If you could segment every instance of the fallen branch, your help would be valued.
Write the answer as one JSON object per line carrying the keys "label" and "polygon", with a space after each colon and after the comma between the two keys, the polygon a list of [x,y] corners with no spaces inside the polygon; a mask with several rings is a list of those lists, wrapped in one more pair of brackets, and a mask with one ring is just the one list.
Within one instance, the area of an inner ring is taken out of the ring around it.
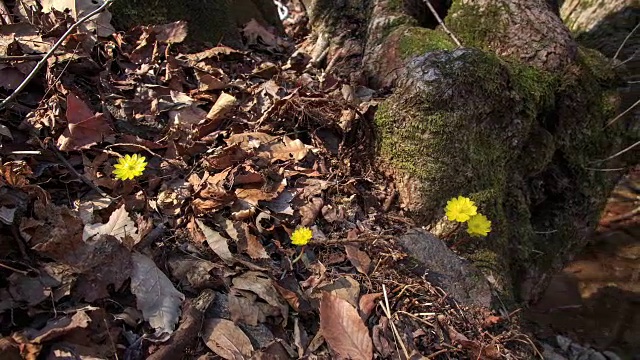
{"label": "fallen branch", "polygon": [[205,313],[215,298],[215,293],[210,289],[205,289],[195,300],[186,303],[184,310],[182,320],[178,328],[169,340],[165,343],[157,350],[146,359],[148,360],[179,359],[183,358],[184,352],[187,348],[192,348],[199,337],[198,334],[201,329]]}
{"label": "fallen branch", "polygon": [[116,0],[106,0],[102,5],[77,21],[69,27],[69,28],[36,65],[30,73],[14,91],[11,95],[4,99],[0,105],[0,109],[4,108],[10,101],[14,100],[17,96],[28,84],[35,76],[54,53],[56,50],[77,27],[91,18],[101,12],[114,2]]}

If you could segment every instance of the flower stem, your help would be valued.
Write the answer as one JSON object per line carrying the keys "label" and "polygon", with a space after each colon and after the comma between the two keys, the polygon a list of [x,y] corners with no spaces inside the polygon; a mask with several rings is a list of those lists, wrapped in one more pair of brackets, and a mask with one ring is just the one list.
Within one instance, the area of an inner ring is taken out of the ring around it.
{"label": "flower stem", "polygon": [[305,247],[304,245],[301,249],[300,254],[291,262],[292,266],[294,264],[301,259],[301,258],[304,253]]}
{"label": "flower stem", "polygon": [[455,242],[452,246],[451,244],[451,249],[454,249],[461,244],[462,244],[469,240],[471,238],[467,236],[466,236]]}

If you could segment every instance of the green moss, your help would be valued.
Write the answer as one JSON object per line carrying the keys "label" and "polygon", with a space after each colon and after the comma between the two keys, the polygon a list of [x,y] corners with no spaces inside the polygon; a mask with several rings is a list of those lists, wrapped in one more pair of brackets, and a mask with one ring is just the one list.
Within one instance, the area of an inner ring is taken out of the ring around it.
{"label": "green moss", "polygon": [[509,11],[508,7],[497,4],[491,4],[482,6],[460,0],[456,0],[452,3],[447,20],[447,24],[451,31],[458,36],[466,47],[475,47],[487,50],[493,35],[501,33],[507,26],[504,15],[505,11]]}
{"label": "green moss", "polygon": [[527,99],[528,111],[530,115],[535,115],[540,112],[551,108],[554,104],[555,95],[554,93],[557,88],[558,81],[557,76],[543,70],[530,66],[519,63],[515,61],[510,61],[509,66],[511,77],[515,80],[513,84],[516,90]]}
{"label": "green moss", "polygon": [[403,31],[400,37],[400,41],[399,46],[401,57],[405,59],[431,51],[440,50],[451,50],[456,47],[449,36],[443,32],[439,31],[416,27],[410,27],[406,29],[402,29]]}
{"label": "green moss", "polygon": [[383,25],[384,26],[381,31],[382,36],[379,40],[380,43],[391,34],[403,25],[412,26],[416,26],[416,21],[411,17],[404,15],[392,18],[389,22]]}

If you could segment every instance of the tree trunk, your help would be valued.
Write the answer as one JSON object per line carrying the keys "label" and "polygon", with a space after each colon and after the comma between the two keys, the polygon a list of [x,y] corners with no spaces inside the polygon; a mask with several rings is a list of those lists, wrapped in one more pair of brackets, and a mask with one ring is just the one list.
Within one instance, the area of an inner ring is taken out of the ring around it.
{"label": "tree trunk", "polygon": [[626,160],[623,155],[605,163],[596,163],[637,139],[637,134],[623,133],[624,118],[609,128],[604,125],[618,113],[620,78],[608,60],[598,52],[579,46],[559,17],[553,1],[533,0],[479,0],[431,1],[435,8],[462,45],[458,47],[439,25],[422,0],[344,0],[340,1],[316,0],[310,4],[310,21],[315,42],[312,57],[318,66],[324,66],[355,85],[367,84],[378,89],[393,89],[393,95],[380,104],[376,116],[379,138],[379,163],[394,179],[399,190],[401,208],[437,235],[450,232],[443,209],[450,198],[460,195],[470,196],[493,223],[493,229],[488,238],[465,240],[465,230],[454,231],[453,241],[463,240],[458,250],[493,277],[504,298],[525,302],[536,298],[544,288],[549,274],[560,269],[583,246],[596,224],[607,197],[620,174],[615,172],[593,171],[594,167],[618,167]]}

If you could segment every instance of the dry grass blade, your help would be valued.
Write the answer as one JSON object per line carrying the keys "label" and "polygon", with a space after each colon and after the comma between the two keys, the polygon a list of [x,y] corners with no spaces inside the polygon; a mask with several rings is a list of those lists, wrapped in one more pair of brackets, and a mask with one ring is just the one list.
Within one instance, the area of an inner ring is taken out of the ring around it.
{"label": "dry grass blade", "polygon": [[410,358],[406,347],[393,321],[388,299],[387,290],[386,292],[386,287],[383,283],[383,291],[385,302],[380,301],[379,303],[388,319],[394,335],[398,344],[399,344],[402,349],[406,359]]}

